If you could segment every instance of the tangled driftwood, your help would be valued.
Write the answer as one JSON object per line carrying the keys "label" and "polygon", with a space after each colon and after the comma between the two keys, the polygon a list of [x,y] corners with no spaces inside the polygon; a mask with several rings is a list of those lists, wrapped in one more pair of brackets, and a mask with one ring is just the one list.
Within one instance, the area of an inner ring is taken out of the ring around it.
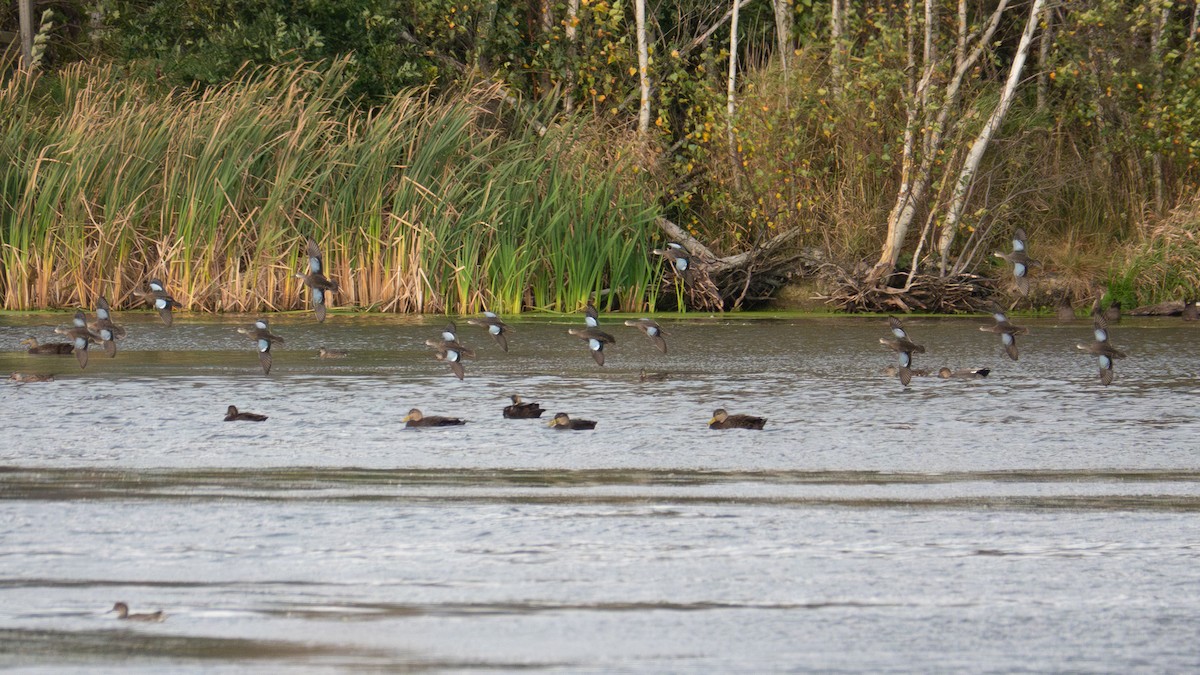
{"label": "tangled driftwood", "polygon": [[991,297],[996,291],[994,279],[971,274],[960,274],[944,277],[922,274],[911,275],[895,274],[888,280],[901,285],[878,285],[867,280],[864,275],[855,275],[831,264],[824,269],[833,290],[825,297],[827,303],[844,311],[887,312],[920,310],[945,313],[987,311],[992,303]]}

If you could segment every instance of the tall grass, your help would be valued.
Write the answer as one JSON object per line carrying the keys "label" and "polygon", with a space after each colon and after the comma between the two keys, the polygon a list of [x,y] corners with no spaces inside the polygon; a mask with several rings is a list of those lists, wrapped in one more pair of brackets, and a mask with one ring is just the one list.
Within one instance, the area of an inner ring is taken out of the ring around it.
{"label": "tall grass", "polygon": [[303,269],[303,238],[311,235],[323,246],[328,273],[343,285],[335,304],[389,311],[471,313],[486,308],[512,313],[529,308],[572,312],[598,291],[603,303],[629,311],[652,308],[661,274],[653,256],[655,207],[620,187],[629,181],[621,162],[564,160],[564,149],[572,144],[570,125],[556,127],[543,137],[507,129],[495,110],[503,106],[497,90],[478,88],[438,100],[416,91],[369,111],[345,107],[338,67],[319,75],[302,67],[273,69],[203,93],[175,92],[165,97],[110,67],[76,64],[50,79],[14,77],[0,87],[0,294],[5,308],[27,309],[85,305],[104,293],[118,305],[134,303],[130,293],[152,275],[163,278],[177,299],[190,309],[217,311],[302,309],[307,301],[293,273]]}

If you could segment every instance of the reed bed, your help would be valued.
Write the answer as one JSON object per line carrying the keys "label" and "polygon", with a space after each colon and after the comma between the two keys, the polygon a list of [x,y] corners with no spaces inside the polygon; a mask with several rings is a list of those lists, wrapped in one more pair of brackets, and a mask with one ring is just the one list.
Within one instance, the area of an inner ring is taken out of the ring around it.
{"label": "reed bed", "polygon": [[0,293],[5,308],[18,310],[88,306],[102,293],[118,308],[139,303],[130,293],[151,277],[161,277],[186,309],[210,311],[300,310],[308,304],[296,272],[303,271],[303,238],[312,236],[323,246],[328,273],[343,285],[333,305],[393,312],[575,311],[595,292],[603,305],[628,311],[653,310],[661,275],[660,263],[647,252],[655,243],[655,206],[622,189],[621,166],[564,160],[560,149],[570,141],[570,126],[557,126],[544,136],[510,130],[494,112],[503,105],[498,91],[480,87],[443,99],[412,91],[370,111],[345,106],[338,67],[317,73],[300,66],[259,71],[221,88],[164,95],[110,67],[78,64],[49,77],[11,77],[0,88]]}

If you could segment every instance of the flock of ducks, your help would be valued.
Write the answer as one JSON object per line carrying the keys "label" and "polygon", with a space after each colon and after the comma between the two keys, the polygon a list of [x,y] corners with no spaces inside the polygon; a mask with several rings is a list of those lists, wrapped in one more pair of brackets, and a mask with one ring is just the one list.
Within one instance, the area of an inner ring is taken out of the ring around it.
{"label": "flock of ducks", "polygon": [[[102,296],[95,302],[94,319],[90,321],[82,310],[75,313],[71,326],[54,329],[70,341],[41,344],[32,336],[23,341],[31,355],[75,355],[81,368],[87,367],[90,345],[101,344],[108,357],[116,356],[116,342],[127,334],[124,328],[114,323],[108,301]],[[1120,304],[1115,302],[1106,310],[1101,312],[1098,303],[1093,309],[1093,341],[1076,346],[1098,360],[1100,381],[1105,387],[1114,381],[1114,362],[1127,356],[1109,342],[1109,323],[1120,320]],[[909,386],[913,377],[931,375],[931,371],[913,367],[913,356],[926,353],[925,347],[913,341],[899,319],[893,316],[888,318],[891,335],[878,341],[898,355],[898,365],[883,368],[884,375],[898,377],[903,386]],[[314,239],[306,238],[307,271],[293,275],[308,288],[316,320],[323,324],[327,313],[326,293],[338,293],[339,283],[325,276],[322,252]],[[476,352],[462,343],[453,320],[437,336],[426,341],[437,361],[445,363],[456,378],[465,379],[465,361],[475,359]],[[584,310],[584,326],[568,329],[568,334],[585,342],[594,361],[602,367],[605,362],[605,347],[616,344],[616,337],[600,328],[599,314],[590,298]],[[997,252],[993,255],[1012,264],[1013,283],[1020,293],[1027,294],[1030,286],[1029,271],[1042,264],[1028,256],[1025,231],[1016,229],[1010,252]],[[273,344],[284,344],[284,338],[271,332],[268,318],[259,318],[250,326],[236,329],[252,340],[264,375],[271,373]],[[1015,362],[1018,358],[1017,337],[1028,334],[1028,329],[1013,324],[997,305],[992,314],[993,322],[979,329],[999,336],[1004,353]],[[167,327],[173,324],[172,310],[183,306],[172,297],[160,279],[151,278],[145,290],[134,290],[134,295],[152,304]],[[675,277],[686,284],[693,277],[694,265],[684,246],[674,242],[652,252],[664,258]],[[483,312],[481,316],[465,319],[468,324],[483,328],[506,353],[512,328],[493,312]],[[712,429],[763,429],[766,419],[750,415],[732,414],[717,408],[708,423]],[[667,353],[666,331],[653,319],[641,318],[624,321],[624,325],[639,330],[663,355]],[[453,426],[465,423],[454,417],[428,416],[414,408],[403,418],[407,427]],[[526,403],[514,394],[512,404],[502,410],[505,418],[540,418],[544,411],[537,403]],[[557,413],[548,426],[562,430],[584,430],[596,427],[596,421],[572,419],[565,413]],[[989,368],[960,369],[940,368],[935,374],[942,378],[982,378],[991,373]],[[224,421],[265,421],[267,416],[239,410],[230,405]],[[52,381],[53,376],[33,373],[14,373],[10,379],[20,382]],[[1059,301],[1058,315],[1061,320],[1074,320],[1074,311],[1064,295]],[[324,359],[345,358],[348,352],[321,347],[317,357]],[[1197,302],[1184,304],[1184,320],[1197,320]],[[667,378],[667,373],[648,373],[642,369],[640,381],[659,381]]]}

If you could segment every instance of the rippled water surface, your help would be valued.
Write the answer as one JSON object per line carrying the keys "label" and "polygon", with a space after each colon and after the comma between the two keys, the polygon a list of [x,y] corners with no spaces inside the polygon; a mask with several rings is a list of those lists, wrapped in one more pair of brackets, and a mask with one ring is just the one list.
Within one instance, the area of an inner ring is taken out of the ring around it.
{"label": "rippled water surface", "polygon": [[[445,319],[333,316],[322,326],[305,314],[274,317],[274,369],[264,377],[249,340],[234,331],[252,317],[179,317],[171,329],[144,312],[117,316],[130,332],[113,360],[96,348],[83,372],[72,357],[34,357],[17,350],[28,334],[48,342],[67,315],[0,315],[0,372],[54,372],[54,383],[0,384],[0,667],[54,670],[311,671],[357,669],[697,672],[828,671],[1190,671],[1200,667],[1200,444],[1199,327],[1171,319],[1128,319],[1112,329],[1112,342],[1129,353],[1110,388],[1100,385],[1094,360],[1074,348],[1091,337],[1090,324],[1028,320],[1019,363],[1002,356],[997,336],[977,331],[984,319],[909,319],[910,336],[927,347],[916,367],[991,367],[985,380],[915,378],[908,390],[878,372],[895,359],[877,340],[889,333],[879,318],[714,319],[667,322],[669,356],[614,318],[604,324],[617,338],[602,369],[566,331],[577,317],[516,322],[507,355],[478,328],[460,325],[460,337],[479,352],[461,383],[423,347]],[[710,431],[705,425],[715,407],[768,417],[765,431]],[[401,418],[411,408],[468,419],[464,427],[405,431]],[[500,418],[512,392],[541,403],[550,413],[541,421]],[[544,425],[557,410],[599,421],[595,432],[555,432]],[[137,611],[166,610],[164,623],[125,623],[104,612],[120,599]],[[262,424],[222,422],[229,404],[271,417]],[[316,359],[321,345],[351,352],[345,360]],[[671,374],[665,382],[638,382],[641,369]]]}

